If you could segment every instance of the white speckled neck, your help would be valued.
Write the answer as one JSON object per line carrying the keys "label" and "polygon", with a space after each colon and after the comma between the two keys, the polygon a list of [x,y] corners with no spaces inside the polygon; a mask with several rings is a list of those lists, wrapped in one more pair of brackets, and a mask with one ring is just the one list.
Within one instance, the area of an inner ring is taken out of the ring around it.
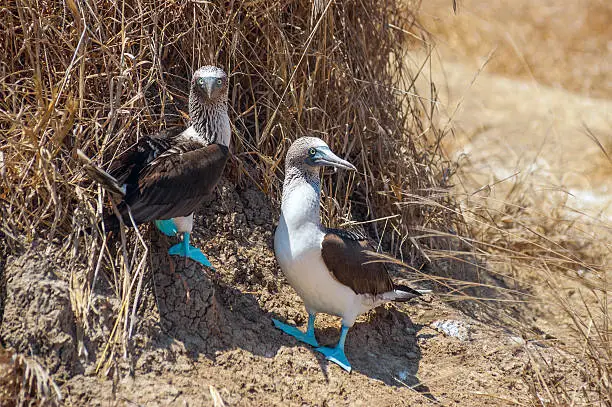
{"label": "white speckled neck", "polygon": [[192,92],[189,103],[189,107],[191,119],[191,124],[199,136],[203,138],[210,143],[220,144],[229,147],[231,139],[231,129],[228,111],[227,100],[218,101],[218,103],[202,104]]}
{"label": "white speckled neck", "polygon": [[308,171],[294,167],[288,167],[286,171],[283,188],[282,207],[281,206],[282,214],[289,228],[298,228],[306,224],[320,225],[320,216],[319,212],[320,196],[320,182],[318,172]]}

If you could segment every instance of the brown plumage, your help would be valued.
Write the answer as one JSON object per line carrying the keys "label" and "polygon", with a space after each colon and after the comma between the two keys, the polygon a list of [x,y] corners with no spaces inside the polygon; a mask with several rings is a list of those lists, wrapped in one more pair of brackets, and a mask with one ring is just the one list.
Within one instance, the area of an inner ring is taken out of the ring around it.
{"label": "brown plumage", "polygon": [[[124,198],[118,207],[125,224],[132,226],[126,206],[129,206],[136,225],[146,222],[190,215],[212,191],[220,178],[229,155],[229,150],[226,146],[215,144],[204,146],[196,141],[182,142],[179,148],[170,149],[156,158],[152,151],[147,154],[147,158],[140,163],[131,162],[130,171],[126,171],[127,166],[119,164],[115,173],[121,173],[126,189]],[[110,214],[103,219],[108,230],[117,229],[118,221],[114,215]],[[149,138],[141,143],[147,145],[153,140]]]}
{"label": "brown plumage", "polygon": [[[132,227],[131,214],[135,223],[139,224],[155,220],[189,217],[212,191],[219,180],[229,156],[231,129],[228,114],[228,77],[222,69],[212,66],[205,66],[195,72],[191,82],[189,105],[191,121],[189,128],[170,128],[142,138],[115,160],[108,172],[104,172],[79,151],[79,157],[85,164],[85,168],[91,178],[116,195],[120,195],[122,199],[118,206],[124,224]],[[103,220],[106,230],[118,229],[119,221],[114,214],[108,213]]]}
{"label": "brown plumage", "polygon": [[[378,295],[396,290],[399,290],[419,296],[417,291],[405,286],[394,284],[383,261],[371,254],[374,250],[366,236],[354,232],[338,229],[326,229],[326,234],[322,243],[322,257],[330,273],[341,283],[349,287],[357,294],[367,294]],[[404,300],[400,296],[399,300]]]}

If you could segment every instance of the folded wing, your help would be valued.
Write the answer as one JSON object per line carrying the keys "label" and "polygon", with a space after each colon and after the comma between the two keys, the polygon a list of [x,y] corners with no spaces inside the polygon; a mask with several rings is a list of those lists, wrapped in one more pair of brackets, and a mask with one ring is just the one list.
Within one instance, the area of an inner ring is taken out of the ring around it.
{"label": "folded wing", "polygon": [[393,291],[395,287],[383,263],[367,253],[372,250],[366,237],[357,233],[338,229],[327,229],[322,245],[322,257],[328,269],[338,281],[349,287],[358,294],[368,294],[377,295]]}
{"label": "folded wing", "polygon": [[[152,221],[190,215],[213,190],[220,178],[229,155],[228,148],[219,144],[206,145],[196,140],[172,138],[167,137],[147,137],[142,139],[134,146],[120,157],[117,163],[111,167],[110,173],[125,184],[125,197],[118,207],[126,225],[131,225],[127,208],[129,207],[136,224]],[[105,217],[105,223],[109,229],[115,228],[116,219],[113,215]]]}

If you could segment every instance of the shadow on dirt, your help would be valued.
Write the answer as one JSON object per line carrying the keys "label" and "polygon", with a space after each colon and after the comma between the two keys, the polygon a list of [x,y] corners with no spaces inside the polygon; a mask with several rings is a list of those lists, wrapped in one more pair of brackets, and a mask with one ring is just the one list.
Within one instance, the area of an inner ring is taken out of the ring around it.
{"label": "shadow on dirt", "polygon": [[[311,347],[278,330],[273,326],[272,319],[287,320],[282,315],[262,309],[256,296],[228,286],[214,286],[204,273],[193,274],[179,265],[175,270],[175,274],[181,273],[185,282],[190,288],[190,302],[176,301],[172,303],[175,308],[169,313],[167,309],[169,302],[163,300],[163,293],[180,294],[184,287],[183,281],[175,275],[172,289],[156,289],[162,325],[166,334],[161,334],[157,346],[166,347],[170,343],[165,335],[181,342],[190,358],[196,360],[202,355],[213,361],[223,352],[236,349],[242,349],[256,356],[274,359],[282,347],[293,348],[301,347],[310,351],[311,356],[315,357],[322,373],[329,383],[328,369],[340,369]],[[346,352],[354,371],[395,387],[409,387],[434,400],[427,387],[419,383],[417,376],[421,353],[415,337],[421,325],[414,325],[408,316],[391,304],[377,309],[359,320],[349,331],[346,344]],[[321,345],[334,346],[339,337],[339,319],[318,314],[316,334]],[[197,309],[202,318],[183,320],[192,312],[183,310],[190,307]],[[306,313],[295,318],[300,329],[304,329]],[[301,353],[294,357],[307,357]]]}
{"label": "shadow on dirt", "polygon": [[[174,339],[180,341],[191,359],[196,359],[202,355],[215,362],[220,354],[236,349],[242,349],[257,357],[276,359],[282,347],[308,349],[310,353],[292,351],[286,363],[293,364],[291,358],[309,358],[295,363],[312,364],[312,355],[316,358],[321,373],[328,379],[329,369],[341,369],[311,347],[278,330],[273,326],[272,318],[295,323],[304,330],[306,315],[303,306],[293,291],[288,289],[274,259],[272,239],[276,214],[266,196],[253,188],[240,189],[223,182],[215,199],[202,212],[197,222],[201,223],[200,234],[194,233],[196,242],[220,269],[216,271],[205,270],[195,263],[179,261],[171,265],[166,249],[176,241],[167,238],[155,230],[151,230],[151,255],[154,283],[155,302],[159,311],[159,320],[163,332],[155,342],[156,346],[166,347]],[[387,305],[361,317],[349,332],[346,343],[346,353],[354,371],[395,387],[409,387],[427,396],[429,389],[420,383],[417,377],[421,353],[415,337],[421,327],[413,324],[409,317],[394,305]],[[333,345],[339,340],[339,319],[321,314],[317,317],[316,334],[321,345]]]}

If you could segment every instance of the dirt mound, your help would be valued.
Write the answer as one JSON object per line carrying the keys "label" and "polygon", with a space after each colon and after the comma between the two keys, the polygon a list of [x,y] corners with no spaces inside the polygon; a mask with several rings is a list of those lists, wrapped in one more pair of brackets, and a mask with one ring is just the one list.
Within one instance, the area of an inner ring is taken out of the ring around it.
{"label": "dirt mound", "polygon": [[9,260],[4,275],[6,290],[6,297],[2,299],[4,310],[0,332],[1,340],[20,352],[38,356],[45,362],[45,366],[53,373],[63,376],[68,376],[77,370],[78,362],[75,317],[71,307],[69,287],[68,283],[57,275],[63,268],[52,255],[42,253],[37,250],[32,250],[17,258]]}
{"label": "dirt mound", "polygon": [[[107,343],[93,339],[86,342],[87,355],[77,352],[78,339],[64,268],[50,257],[33,250],[8,262],[6,273],[5,319],[0,331],[4,342],[26,353],[36,350],[63,384],[61,388],[68,405],[212,405],[209,386],[214,386],[228,405],[379,405],[384,406],[434,404],[495,405],[530,400],[530,386],[538,386],[532,375],[546,370],[545,359],[555,358],[555,369],[564,368],[562,380],[572,383],[575,379],[577,362],[542,343],[528,342],[503,331],[480,323],[434,299],[380,307],[361,317],[348,335],[346,351],[355,371],[349,375],[321,355],[272,327],[271,317],[304,326],[307,317],[299,298],[286,282],[273,258],[272,239],[278,207],[253,185],[237,186],[224,180],[212,200],[199,212],[193,244],[202,248],[216,268],[214,272],[173,257],[173,272],[164,249],[175,242],[150,230],[152,272],[146,273],[127,359],[108,369],[95,370]],[[97,321],[90,321],[87,338],[108,338],[118,307],[112,293],[101,284],[95,294]],[[317,338],[327,346],[338,341],[339,319],[320,314],[316,323]],[[467,334],[454,337],[452,326],[460,326]]]}

